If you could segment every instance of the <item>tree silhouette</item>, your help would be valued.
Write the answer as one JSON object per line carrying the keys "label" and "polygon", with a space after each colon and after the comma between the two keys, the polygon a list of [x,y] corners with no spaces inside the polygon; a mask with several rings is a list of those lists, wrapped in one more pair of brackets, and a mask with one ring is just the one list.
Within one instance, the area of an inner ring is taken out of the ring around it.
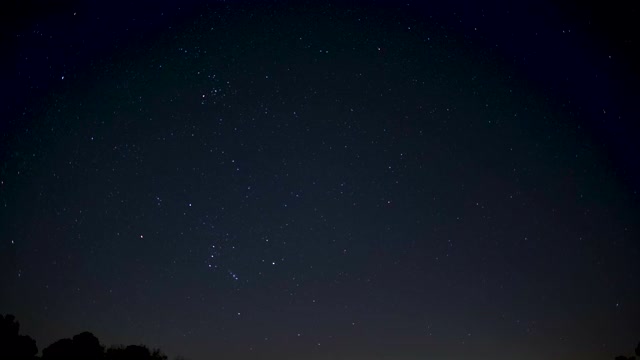
{"label": "tree silhouette", "polygon": [[[623,356],[619,356],[615,357],[615,360],[634,360],[637,358],[634,356],[629,357]],[[640,357],[640,342],[639,342],[635,349],[635,354]]]}
{"label": "tree silhouette", "polygon": [[88,332],[84,332],[74,336],[73,341],[75,356],[79,358],[86,359],[102,359],[104,354],[104,347],[100,343],[97,337],[95,337],[92,333]]}
{"label": "tree silhouette", "polygon": [[146,346],[142,345],[130,345],[126,347],[113,347],[109,348],[106,352],[105,360],[167,360],[167,356],[165,355],[158,349],[151,351]]}
{"label": "tree silhouette", "polygon": [[14,315],[7,314],[6,316],[0,315],[0,358],[5,359],[13,359],[20,360],[35,359],[38,351],[35,340],[28,336],[19,334],[19,322],[16,321]]}
{"label": "tree silhouette", "polygon": [[104,358],[104,347],[100,344],[98,339],[91,332],[84,332],[74,336],[72,339],[62,339],[55,342],[43,350],[42,360],[57,360],[76,359],[99,360]]}
{"label": "tree silhouette", "polygon": [[66,339],[61,339],[53,343],[47,347],[43,349],[42,360],[54,360],[72,358],[73,356],[73,339],[64,338]]}
{"label": "tree silhouette", "polygon": [[[89,332],[82,332],[70,338],[64,338],[56,341],[42,350],[42,360],[168,360],[167,356],[158,349],[150,350],[146,345],[113,346],[106,350],[95,335]],[[15,360],[36,360],[38,351],[35,340],[28,336],[19,334],[19,325],[14,316],[9,314],[5,316],[0,314],[0,359]]]}

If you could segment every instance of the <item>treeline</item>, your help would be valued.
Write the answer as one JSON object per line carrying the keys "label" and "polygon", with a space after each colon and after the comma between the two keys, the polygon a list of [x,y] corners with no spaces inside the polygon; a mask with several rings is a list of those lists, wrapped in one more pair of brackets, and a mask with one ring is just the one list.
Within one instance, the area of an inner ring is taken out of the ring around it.
{"label": "treeline", "polygon": [[[625,356],[618,356],[614,359],[617,360],[636,360],[636,357],[634,356],[627,357]],[[640,344],[639,342],[635,349],[635,352],[636,356],[640,357]]]}
{"label": "treeline", "polygon": [[0,315],[0,359],[15,360],[71,360],[75,359],[92,360],[167,360],[167,356],[158,349],[150,350],[146,345],[114,346],[107,348],[101,344],[96,336],[89,332],[83,332],[72,337],[58,340],[42,350],[42,356],[38,357],[38,349],[35,340],[29,336],[20,334],[20,325],[13,315]]}
{"label": "treeline", "polygon": [[[43,349],[41,358],[37,356],[38,350],[35,340],[26,335],[19,335],[19,324],[13,315],[0,315],[0,359],[5,360],[72,360],[76,359],[89,360],[168,360],[167,356],[158,349],[151,350],[145,345],[114,346],[107,348],[101,344],[96,336],[89,332],[83,332],[70,338],[61,339]],[[636,357],[617,356],[614,360],[635,360]],[[640,342],[634,352],[640,358]]]}

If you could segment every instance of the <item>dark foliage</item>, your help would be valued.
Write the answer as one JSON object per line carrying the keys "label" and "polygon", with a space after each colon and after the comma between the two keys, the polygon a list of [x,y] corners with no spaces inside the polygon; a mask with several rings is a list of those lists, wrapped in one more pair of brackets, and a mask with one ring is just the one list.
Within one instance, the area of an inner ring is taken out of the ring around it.
{"label": "dark foliage", "polygon": [[42,359],[46,360],[83,359],[102,359],[104,356],[104,347],[100,344],[98,339],[91,332],[84,332],[74,336],[72,339],[62,339],[57,341],[44,349]]}
{"label": "dark foliage", "polygon": [[64,339],[61,339],[53,343],[43,350],[43,360],[65,359],[73,356],[73,340],[68,338]]}
{"label": "dark foliage", "polygon": [[[637,358],[634,356],[629,357],[623,356],[618,356],[614,359],[617,360],[634,360]],[[640,342],[639,342],[635,349],[635,354],[640,357]]]}
{"label": "dark foliage", "polygon": [[151,351],[144,345],[130,345],[126,347],[114,347],[110,348],[106,351],[106,355],[105,359],[110,360],[167,360],[167,356],[165,355],[158,349]]}
{"label": "dark foliage", "polygon": [[112,347],[106,350],[95,336],[88,332],[84,332],[74,336],[73,339],[60,339],[43,350],[42,360],[67,360],[71,359],[94,360],[167,360],[167,356],[157,349],[152,351],[147,347],[143,345],[135,345]]}
{"label": "dark foliage", "polygon": [[28,336],[19,334],[19,322],[16,321],[14,316],[9,314],[5,316],[0,315],[0,359],[14,359],[18,360],[35,359],[38,351],[35,340]]}
{"label": "dark foliage", "polygon": [[[42,360],[160,360],[167,360],[167,356],[158,349],[151,350],[144,345],[135,345],[111,347],[105,351],[105,347],[100,342],[96,336],[89,332],[83,332],[70,338],[60,339],[42,350]],[[19,324],[13,315],[0,316],[0,360],[36,360],[37,349],[35,340],[28,336],[19,335]]]}

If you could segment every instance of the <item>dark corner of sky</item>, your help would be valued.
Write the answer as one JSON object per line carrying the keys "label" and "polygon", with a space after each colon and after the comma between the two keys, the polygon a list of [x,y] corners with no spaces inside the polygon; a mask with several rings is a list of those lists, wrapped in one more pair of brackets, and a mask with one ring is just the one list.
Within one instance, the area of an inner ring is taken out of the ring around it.
{"label": "dark corner of sky", "polygon": [[[572,0],[507,2],[497,0],[481,1],[453,0],[445,2],[419,1],[406,1],[407,7],[411,7],[413,17],[436,20],[454,37],[462,38],[473,53],[480,54],[490,51],[496,55],[496,65],[522,79],[532,91],[540,93],[558,110],[569,114],[568,118],[585,131],[592,140],[609,159],[616,175],[625,183],[637,199],[640,188],[640,112],[640,90],[637,85],[640,80],[639,34],[635,26],[640,7],[637,2],[615,1],[604,4]],[[398,2],[381,0],[379,6],[396,6]]]}

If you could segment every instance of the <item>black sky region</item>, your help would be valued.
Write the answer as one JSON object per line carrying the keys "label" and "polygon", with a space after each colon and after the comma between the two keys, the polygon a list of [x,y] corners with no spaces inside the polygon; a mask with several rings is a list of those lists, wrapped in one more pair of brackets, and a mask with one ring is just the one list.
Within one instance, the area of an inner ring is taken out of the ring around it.
{"label": "black sky region", "polygon": [[13,313],[42,349],[54,341],[89,329],[106,344],[143,343],[192,359],[609,359],[632,348],[640,335],[639,161],[637,39],[632,27],[638,6],[612,2],[598,6],[572,2],[390,2],[289,1],[137,2],[26,1],[17,7],[3,5],[0,149],[0,313]]}

